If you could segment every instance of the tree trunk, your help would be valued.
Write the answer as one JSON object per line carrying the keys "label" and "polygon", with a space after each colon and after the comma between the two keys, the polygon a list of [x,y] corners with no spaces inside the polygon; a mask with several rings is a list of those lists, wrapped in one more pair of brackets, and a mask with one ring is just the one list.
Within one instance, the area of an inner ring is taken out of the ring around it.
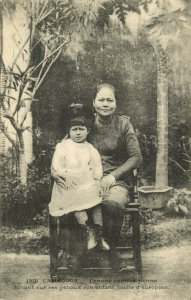
{"label": "tree trunk", "polygon": [[168,72],[166,52],[159,43],[155,48],[155,52],[157,57],[157,129],[158,145],[157,149],[156,168],[156,186],[168,186],[168,76],[167,72]]}
{"label": "tree trunk", "polygon": [[26,162],[25,157],[24,149],[22,149],[21,151],[20,149],[19,156],[19,166],[20,180],[23,185],[26,185],[27,181],[27,172],[28,166]]}
{"label": "tree trunk", "polygon": [[[18,3],[16,6],[16,10],[11,14],[11,18],[7,13],[3,15],[4,26],[3,33],[3,37],[7,37],[3,41],[3,59],[6,67],[13,67],[13,71],[18,73],[17,64],[22,73],[28,68],[30,64],[31,54],[31,42],[29,37],[30,35],[30,24],[31,20],[28,16],[24,8]],[[19,166],[22,164],[22,167],[19,168],[21,172],[22,176],[22,183],[24,183],[27,172],[24,168],[28,168],[28,164],[32,163],[33,154],[33,150],[32,121],[32,116],[30,111],[29,111],[22,127],[28,127],[30,131],[26,130],[26,133],[22,133],[23,145],[20,152],[24,151],[26,166],[25,165],[23,155],[19,155]],[[15,140],[15,136],[18,134],[13,129],[9,121],[10,120],[5,120],[6,127],[12,139]],[[6,92],[11,96],[17,99],[18,97],[18,91],[7,88]],[[17,115],[18,123],[19,123],[23,116],[24,106],[20,108]],[[10,100],[10,111],[14,110],[15,104],[15,100]],[[10,142],[6,139],[5,151],[10,147]],[[28,96],[24,94],[22,98],[27,98]],[[14,24],[18,25],[16,28]],[[16,66],[14,63],[15,60]]]}
{"label": "tree trunk", "polygon": [[26,161],[26,157],[25,153],[24,144],[23,132],[18,132],[19,144],[19,172],[20,180],[23,185],[26,185],[27,183],[27,175],[28,165]]}
{"label": "tree trunk", "polygon": [[32,162],[33,158],[33,136],[32,132],[33,128],[33,118],[32,113],[30,110],[27,114],[27,116],[25,122],[25,126],[28,127],[29,127],[29,129],[24,131],[23,134],[24,143],[25,159],[28,165]]}

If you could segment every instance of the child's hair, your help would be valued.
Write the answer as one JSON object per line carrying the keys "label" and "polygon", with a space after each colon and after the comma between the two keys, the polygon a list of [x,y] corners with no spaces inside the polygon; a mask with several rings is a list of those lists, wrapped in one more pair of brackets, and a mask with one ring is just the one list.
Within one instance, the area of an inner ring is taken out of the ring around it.
{"label": "child's hair", "polygon": [[75,117],[77,118],[70,119],[70,121],[68,123],[68,129],[69,129],[73,126],[84,126],[88,128],[89,129],[92,127],[89,121],[90,120],[88,120],[84,117]]}
{"label": "child's hair", "polygon": [[74,104],[74,103],[69,106],[68,107],[67,112],[67,116],[66,125],[68,130],[73,126],[84,126],[88,128],[86,129],[91,129],[94,123],[95,119],[93,112],[88,107],[78,103]]}

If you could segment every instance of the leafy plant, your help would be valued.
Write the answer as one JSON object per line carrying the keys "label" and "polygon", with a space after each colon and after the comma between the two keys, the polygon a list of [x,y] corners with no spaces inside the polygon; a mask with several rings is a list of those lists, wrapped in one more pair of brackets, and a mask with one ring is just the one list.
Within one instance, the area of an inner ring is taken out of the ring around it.
{"label": "leafy plant", "polygon": [[157,223],[157,219],[155,214],[153,210],[148,208],[149,209],[142,207],[139,209],[141,221],[141,223],[146,225],[151,224],[155,224]]}
{"label": "leafy plant", "polygon": [[[0,196],[1,214],[1,218],[3,225],[10,225],[23,226],[29,225],[34,222],[33,219],[36,215],[41,213],[46,208],[48,203],[50,199],[50,190],[51,186],[49,173],[40,171],[35,165],[31,166],[28,172],[28,181],[27,185],[22,185],[19,180],[19,179],[11,169],[10,163],[8,161],[5,157],[1,162],[1,169],[4,170],[6,165],[6,170],[3,177],[3,189]],[[44,213],[41,215],[44,216]]]}
{"label": "leafy plant", "polygon": [[186,216],[186,217],[191,215],[191,192],[185,189],[180,189],[182,190],[176,190],[174,191],[175,193],[173,197],[174,198],[171,198],[167,204],[167,210],[166,214],[168,215],[179,216]]}
{"label": "leafy plant", "polygon": [[[182,131],[178,139],[177,137],[176,140],[175,144],[177,144],[175,148],[176,149],[172,149],[172,153],[170,159],[170,163],[171,161],[172,165],[177,175],[177,172],[180,173],[180,176],[184,182],[186,181],[191,188],[191,139],[188,133],[186,133],[186,129],[189,130],[186,128],[182,128],[185,130],[179,130]],[[188,127],[186,123],[184,127]]]}
{"label": "leafy plant", "polygon": [[48,217],[48,209],[46,208],[44,209],[40,212],[35,215],[35,217],[33,217],[33,220],[35,224],[40,225],[47,225]]}

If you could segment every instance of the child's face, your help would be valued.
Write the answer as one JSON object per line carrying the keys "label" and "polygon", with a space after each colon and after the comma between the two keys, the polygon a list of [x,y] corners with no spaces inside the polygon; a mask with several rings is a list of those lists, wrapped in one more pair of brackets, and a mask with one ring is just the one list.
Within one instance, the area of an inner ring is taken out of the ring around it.
{"label": "child's face", "polygon": [[81,143],[85,141],[89,132],[86,126],[82,126],[80,125],[78,126],[71,126],[69,133],[70,137],[73,141],[77,143]]}

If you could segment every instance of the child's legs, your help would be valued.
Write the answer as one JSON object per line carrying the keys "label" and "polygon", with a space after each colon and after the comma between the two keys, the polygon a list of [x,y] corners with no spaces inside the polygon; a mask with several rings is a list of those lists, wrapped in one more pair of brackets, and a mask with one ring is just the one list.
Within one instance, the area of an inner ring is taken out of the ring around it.
{"label": "child's legs", "polygon": [[94,224],[98,225],[103,226],[103,222],[102,213],[101,205],[98,205],[92,208],[91,209],[92,213],[92,217]]}
{"label": "child's legs", "polygon": [[74,212],[75,217],[77,221],[80,225],[83,225],[87,222],[88,218],[87,212],[84,210],[80,211],[78,211]]}

